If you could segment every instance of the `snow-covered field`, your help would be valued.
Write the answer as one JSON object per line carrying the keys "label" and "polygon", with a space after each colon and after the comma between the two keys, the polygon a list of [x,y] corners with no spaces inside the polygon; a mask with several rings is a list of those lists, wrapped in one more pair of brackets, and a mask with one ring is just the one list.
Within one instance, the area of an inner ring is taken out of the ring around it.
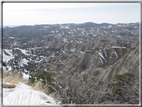
{"label": "snow-covered field", "polygon": [[[31,87],[26,85],[22,83],[18,83],[15,88],[10,88],[12,89],[7,88],[3,88],[3,105],[43,105],[56,106],[60,106],[59,104],[60,102],[55,101],[53,98],[40,91],[33,90]],[[8,84],[10,83],[5,83]]]}

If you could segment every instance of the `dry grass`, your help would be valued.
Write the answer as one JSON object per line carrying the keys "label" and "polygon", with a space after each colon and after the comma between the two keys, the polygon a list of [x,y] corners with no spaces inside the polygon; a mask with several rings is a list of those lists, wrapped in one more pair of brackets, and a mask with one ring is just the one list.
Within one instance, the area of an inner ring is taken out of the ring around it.
{"label": "dry grass", "polygon": [[3,78],[5,82],[8,82],[14,84],[18,84],[19,82],[23,83],[23,79],[21,78],[19,73],[14,74],[11,72],[5,73],[7,72],[3,72]]}
{"label": "dry grass", "polygon": [[37,81],[36,84],[33,85],[32,88],[34,90],[45,92],[45,87],[47,86],[43,85],[45,86],[40,85],[42,84],[41,81]]}
{"label": "dry grass", "polygon": [[3,88],[15,88],[16,86],[17,85],[11,84],[7,84],[3,83]]}
{"label": "dry grass", "polygon": [[41,81],[37,81],[36,84],[32,85],[32,89],[37,91],[41,91],[42,92],[55,99],[57,99],[55,97],[55,93],[48,93],[47,90],[48,87],[45,83],[44,87],[42,84],[41,86],[42,82]]}

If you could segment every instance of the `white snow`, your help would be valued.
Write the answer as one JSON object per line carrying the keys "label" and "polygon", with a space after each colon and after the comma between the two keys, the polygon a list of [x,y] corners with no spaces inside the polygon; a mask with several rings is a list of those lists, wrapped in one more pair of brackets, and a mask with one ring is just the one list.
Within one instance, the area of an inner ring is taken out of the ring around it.
{"label": "white snow", "polygon": [[64,37],[63,41],[66,42],[68,42],[66,37],[65,39]]}
{"label": "white snow", "polygon": [[29,51],[23,49],[17,48],[13,48],[16,49],[20,50],[23,54],[28,55],[30,55],[26,53]]}
{"label": "white snow", "polygon": [[116,36],[120,38],[122,36],[118,35],[120,36]]}
{"label": "white snow", "polygon": [[50,33],[55,33],[55,31],[51,31]]}
{"label": "white snow", "polygon": [[[29,61],[24,58],[24,59],[21,59],[21,61],[19,62],[19,67],[23,67],[24,65],[28,65],[28,63]],[[24,65],[23,64],[24,64]]]}
{"label": "white snow", "polygon": [[86,52],[80,51],[81,54],[84,54]]}
{"label": "white snow", "polygon": [[82,32],[83,35],[86,35],[84,34],[86,33]]}
{"label": "white snow", "polygon": [[126,48],[126,47],[114,46],[111,47],[114,48]]}
{"label": "white snow", "polygon": [[106,33],[107,33],[107,31],[103,31]]}
{"label": "white snow", "polygon": [[14,106],[19,105],[42,105],[57,106],[58,104],[58,107],[60,102],[56,102],[53,98],[40,91],[33,90],[31,87],[26,85],[22,83],[18,83],[15,88],[8,89],[4,88],[3,89],[3,105],[16,105]]}
{"label": "white snow", "polygon": [[44,69],[45,71],[49,71],[46,69],[48,68]]}
{"label": "white snow", "polygon": [[111,28],[113,26],[110,25],[107,27]]}
{"label": "white snow", "polygon": [[65,54],[65,50],[62,50],[63,54]]}
{"label": "white snow", "polygon": [[94,38],[95,37],[98,36],[93,34]]}
{"label": "white snow", "polygon": [[3,70],[4,72],[8,72],[12,69],[11,68],[10,66],[6,66],[8,67],[3,66]]}
{"label": "white snow", "polygon": [[100,56],[99,58],[103,65],[103,62]]}
{"label": "white snow", "polygon": [[44,26],[44,28],[50,28],[50,26]]}
{"label": "white snow", "polygon": [[69,27],[67,26],[60,26],[60,27],[65,29],[69,29]]}
{"label": "white snow", "polygon": [[29,75],[24,73],[22,73],[23,75],[23,79],[28,80],[29,79]]}
{"label": "white snow", "polygon": [[46,46],[46,50],[47,49],[50,47]]}
{"label": "white snow", "polygon": [[118,59],[118,56],[115,50],[114,52],[115,54]]}
{"label": "white snow", "polygon": [[5,49],[3,50],[11,56],[13,56],[12,51],[12,49]]}
{"label": "white snow", "polygon": [[105,58],[104,57],[100,51],[99,54],[100,58],[101,57],[107,62]]}
{"label": "white snow", "polygon": [[14,39],[14,37],[9,37],[10,39]]}
{"label": "white snow", "polygon": [[28,63],[29,61],[24,58],[25,59],[22,59],[23,64],[28,65]]}
{"label": "white snow", "polygon": [[29,73],[31,72],[25,69],[24,70],[25,73]]}
{"label": "white snow", "polygon": [[55,55],[50,56],[53,57],[55,57]]}
{"label": "white snow", "polygon": [[93,31],[94,33],[94,29],[90,29]]}
{"label": "white snow", "polygon": [[[4,62],[8,62],[10,60],[14,58],[12,54],[11,55],[11,50],[9,50],[7,49],[8,50],[5,49],[4,48],[3,53],[3,60]],[[7,56],[4,52],[4,51],[5,50],[5,53],[6,52],[11,56]]]}
{"label": "white snow", "polygon": [[107,58],[107,54],[104,48],[105,57],[106,56]]}
{"label": "white snow", "polygon": [[7,66],[8,71],[11,71],[12,69],[12,67],[11,66]]}
{"label": "white snow", "polygon": [[14,46],[17,45],[17,41],[16,43],[15,41]]}
{"label": "white snow", "polygon": [[116,25],[120,27],[123,25]]}
{"label": "white snow", "polygon": [[76,48],[72,49],[71,48],[71,52],[75,52]]}
{"label": "white snow", "polygon": [[75,39],[75,42],[80,43],[84,43],[81,41],[76,41]]}

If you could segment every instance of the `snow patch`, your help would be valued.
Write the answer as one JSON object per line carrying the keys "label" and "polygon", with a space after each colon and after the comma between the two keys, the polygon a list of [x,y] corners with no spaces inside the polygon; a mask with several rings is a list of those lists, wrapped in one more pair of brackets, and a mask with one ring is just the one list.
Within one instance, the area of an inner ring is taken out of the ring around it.
{"label": "snow patch", "polygon": [[84,54],[86,52],[80,51],[80,53]]}
{"label": "snow patch", "polygon": [[93,34],[94,38],[95,37],[98,36]]}
{"label": "snow patch", "polygon": [[120,36],[116,36],[120,38],[122,36],[118,35]]}
{"label": "snow patch", "polygon": [[65,39],[64,37],[63,41],[66,42],[68,42],[66,37]]}
{"label": "snow patch", "polygon": [[65,29],[69,29],[69,27],[67,26],[61,26],[61,28]]}
{"label": "snow patch", "polygon": [[107,27],[111,28],[113,26],[110,25]]}
{"label": "snow patch", "polygon": [[126,48],[126,47],[114,46],[111,47],[114,48]]}
{"label": "snow patch", "polygon": [[53,57],[55,57],[55,55],[50,56]]}
{"label": "snow patch", "polygon": [[13,56],[12,49],[5,49],[3,50],[11,56]]}
{"label": "snow patch", "polygon": [[28,55],[30,54],[27,54],[28,50],[26,50],[18,48],[13,48],[16,49],[20,50],[23,54]]}
{"label": "snow patch", "polygon": [[8,37],[11,39],[16,39],[13,37]]}
{"label": "snow patch", "polygon": [[78,43],[84,43],[81,41],[74,41]]}
{"label": "snow patch", "polygon": [[118,56],[115,50],[114,52],[115,54],[118,59]]}
{"label": "snow patch", "polygon": [[28,80],[29,79],[29,75],[24,73],[22,73],[23,75],[23,79]]}
{"label": "snow patch", "polygon": [[107,56],[107,54],[105,50],[104,51],[106,58]]}
{"label": "snow patch", "polygon": [[103,65],[103,62],[100,56],[99,58],[100,60]]}
{"label": "snow patch", "polygon": [[50,47],[47,46],[44,48],[48,49]]}
{"label": "snow patch", "polygon": [[25,59],[22,59],[23,64],[28,65],[28,63],[29,61],[24,58]]}
{"label": "snow patch", "polygon": [[[8,62],[10,60],[14,58],[12,54],[12,50],[4,49],[3,52],[3,60],[4,62]],[[4,51],[8,53],[10,56],[7,56],[4,52]]]}
{"label": "snow patch", "polygon": [[71,52],[75,52],[76,48],[72,49],[71,48]]}
{"label": "snow patch", "polygon": [[105,61],[106,62],[107,62],[105,58],[104,57],[101,52],[99,52],[99,56],[103,58]]}
{"label": "snow patch", "polygon": [[[20,63],[19,61],[19,66],[22,67],[25,65],[29,65],[28,64],[29,61],[24,58],[25,59],[21,59]],[[24,65],[23,66],[23,64],[24,64]]]}

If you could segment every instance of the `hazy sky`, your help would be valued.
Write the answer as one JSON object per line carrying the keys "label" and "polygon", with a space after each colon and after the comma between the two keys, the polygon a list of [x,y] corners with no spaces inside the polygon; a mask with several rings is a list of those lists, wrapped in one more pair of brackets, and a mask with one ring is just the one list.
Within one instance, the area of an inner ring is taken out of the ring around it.
{"label": "hazy sky", "polygon": [[140,4],[138,3],[3,3],[3,25],[26,25],[45,24],[53,24],[72,23],[82,23],[86,22],[105,23],[114,23],[112,24],[121,23],[128,23],[139,22],[140,20]]}

